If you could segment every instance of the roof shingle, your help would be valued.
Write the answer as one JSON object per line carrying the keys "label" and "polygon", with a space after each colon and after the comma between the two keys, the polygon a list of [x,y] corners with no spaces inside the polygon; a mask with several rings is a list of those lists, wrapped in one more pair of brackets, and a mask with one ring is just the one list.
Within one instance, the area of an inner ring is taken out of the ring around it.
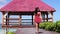
{"label": "roof shingle", "polygon": [[42,11],[54,11],[55,9],[48,5],[43,2],[41,1],[43,0],[14,0],[8,4],[0,9],[2,11],[8,11],[9,13],[9,11],[13,12],[18,11],[16,12],[27,11],[35,11],[35,8],[38,7],[40,7],[38,8]]}

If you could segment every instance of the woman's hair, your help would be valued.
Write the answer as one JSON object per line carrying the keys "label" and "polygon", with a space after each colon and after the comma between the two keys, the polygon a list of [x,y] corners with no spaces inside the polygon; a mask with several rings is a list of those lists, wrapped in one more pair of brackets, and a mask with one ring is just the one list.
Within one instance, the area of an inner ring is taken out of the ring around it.
{"label": "woman's hair", "polygon": [[38,7],[36,8],[35,9],[35,14],[38,14],[36,13],[40,11]]}

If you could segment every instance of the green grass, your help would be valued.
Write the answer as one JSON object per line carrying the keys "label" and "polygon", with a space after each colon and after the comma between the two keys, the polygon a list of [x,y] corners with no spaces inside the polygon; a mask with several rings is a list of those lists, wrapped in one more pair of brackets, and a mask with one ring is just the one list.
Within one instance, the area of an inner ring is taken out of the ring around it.
{"label": "green grass", "polygon": [[8,32],[6,33],[8,34],[13,34],[15,33],[10,31]]}

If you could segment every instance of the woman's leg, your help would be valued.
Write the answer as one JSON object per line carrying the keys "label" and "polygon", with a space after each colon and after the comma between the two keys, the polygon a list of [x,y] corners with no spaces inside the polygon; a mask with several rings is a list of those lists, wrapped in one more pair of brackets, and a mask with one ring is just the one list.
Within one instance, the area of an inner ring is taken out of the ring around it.
{"label": "woman's leg", "polygon": [[38,34],[39,30],[38,23],[36,23],[36,31]]}

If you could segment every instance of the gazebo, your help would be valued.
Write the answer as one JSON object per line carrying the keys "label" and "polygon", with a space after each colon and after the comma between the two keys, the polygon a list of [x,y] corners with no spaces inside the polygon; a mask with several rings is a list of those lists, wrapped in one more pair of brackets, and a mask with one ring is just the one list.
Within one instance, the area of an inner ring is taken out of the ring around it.
{"label": "gazebo", "polygon": [[[30,23],[33,25],[34,25],[33,20],[34,20],[33,16],[34,18],[34,13],[37,7],[38,7],[42,15],[43,22],[48,21],[53,21],[53,12],[55,12],[55,9],[50,6],[46,4],[41,0],[14,0],[12,1],[5,6],[0,9],[0,10],[2,13],[2,27],[9,27],[13,28],[16,27],[22,27],[20,26],[21,24],[22,23],[29,23],[28,22],[20,22],[23,20],[31,20],[31,22],[29,22]],[[27,15],[33,17],[30,19],[22,19],[23,14],[24,15],[26,16]],[[11,15],[18,15],[20,17],[18,18],[10,18]],[[12,26],[10,26],[10,23],[18,23],[18,25]],[[18,20],[18,22],[14,22],[16,21],[12,22],[8,21],[11,20]],[[50,14],[50,18],[49,16]]]}

